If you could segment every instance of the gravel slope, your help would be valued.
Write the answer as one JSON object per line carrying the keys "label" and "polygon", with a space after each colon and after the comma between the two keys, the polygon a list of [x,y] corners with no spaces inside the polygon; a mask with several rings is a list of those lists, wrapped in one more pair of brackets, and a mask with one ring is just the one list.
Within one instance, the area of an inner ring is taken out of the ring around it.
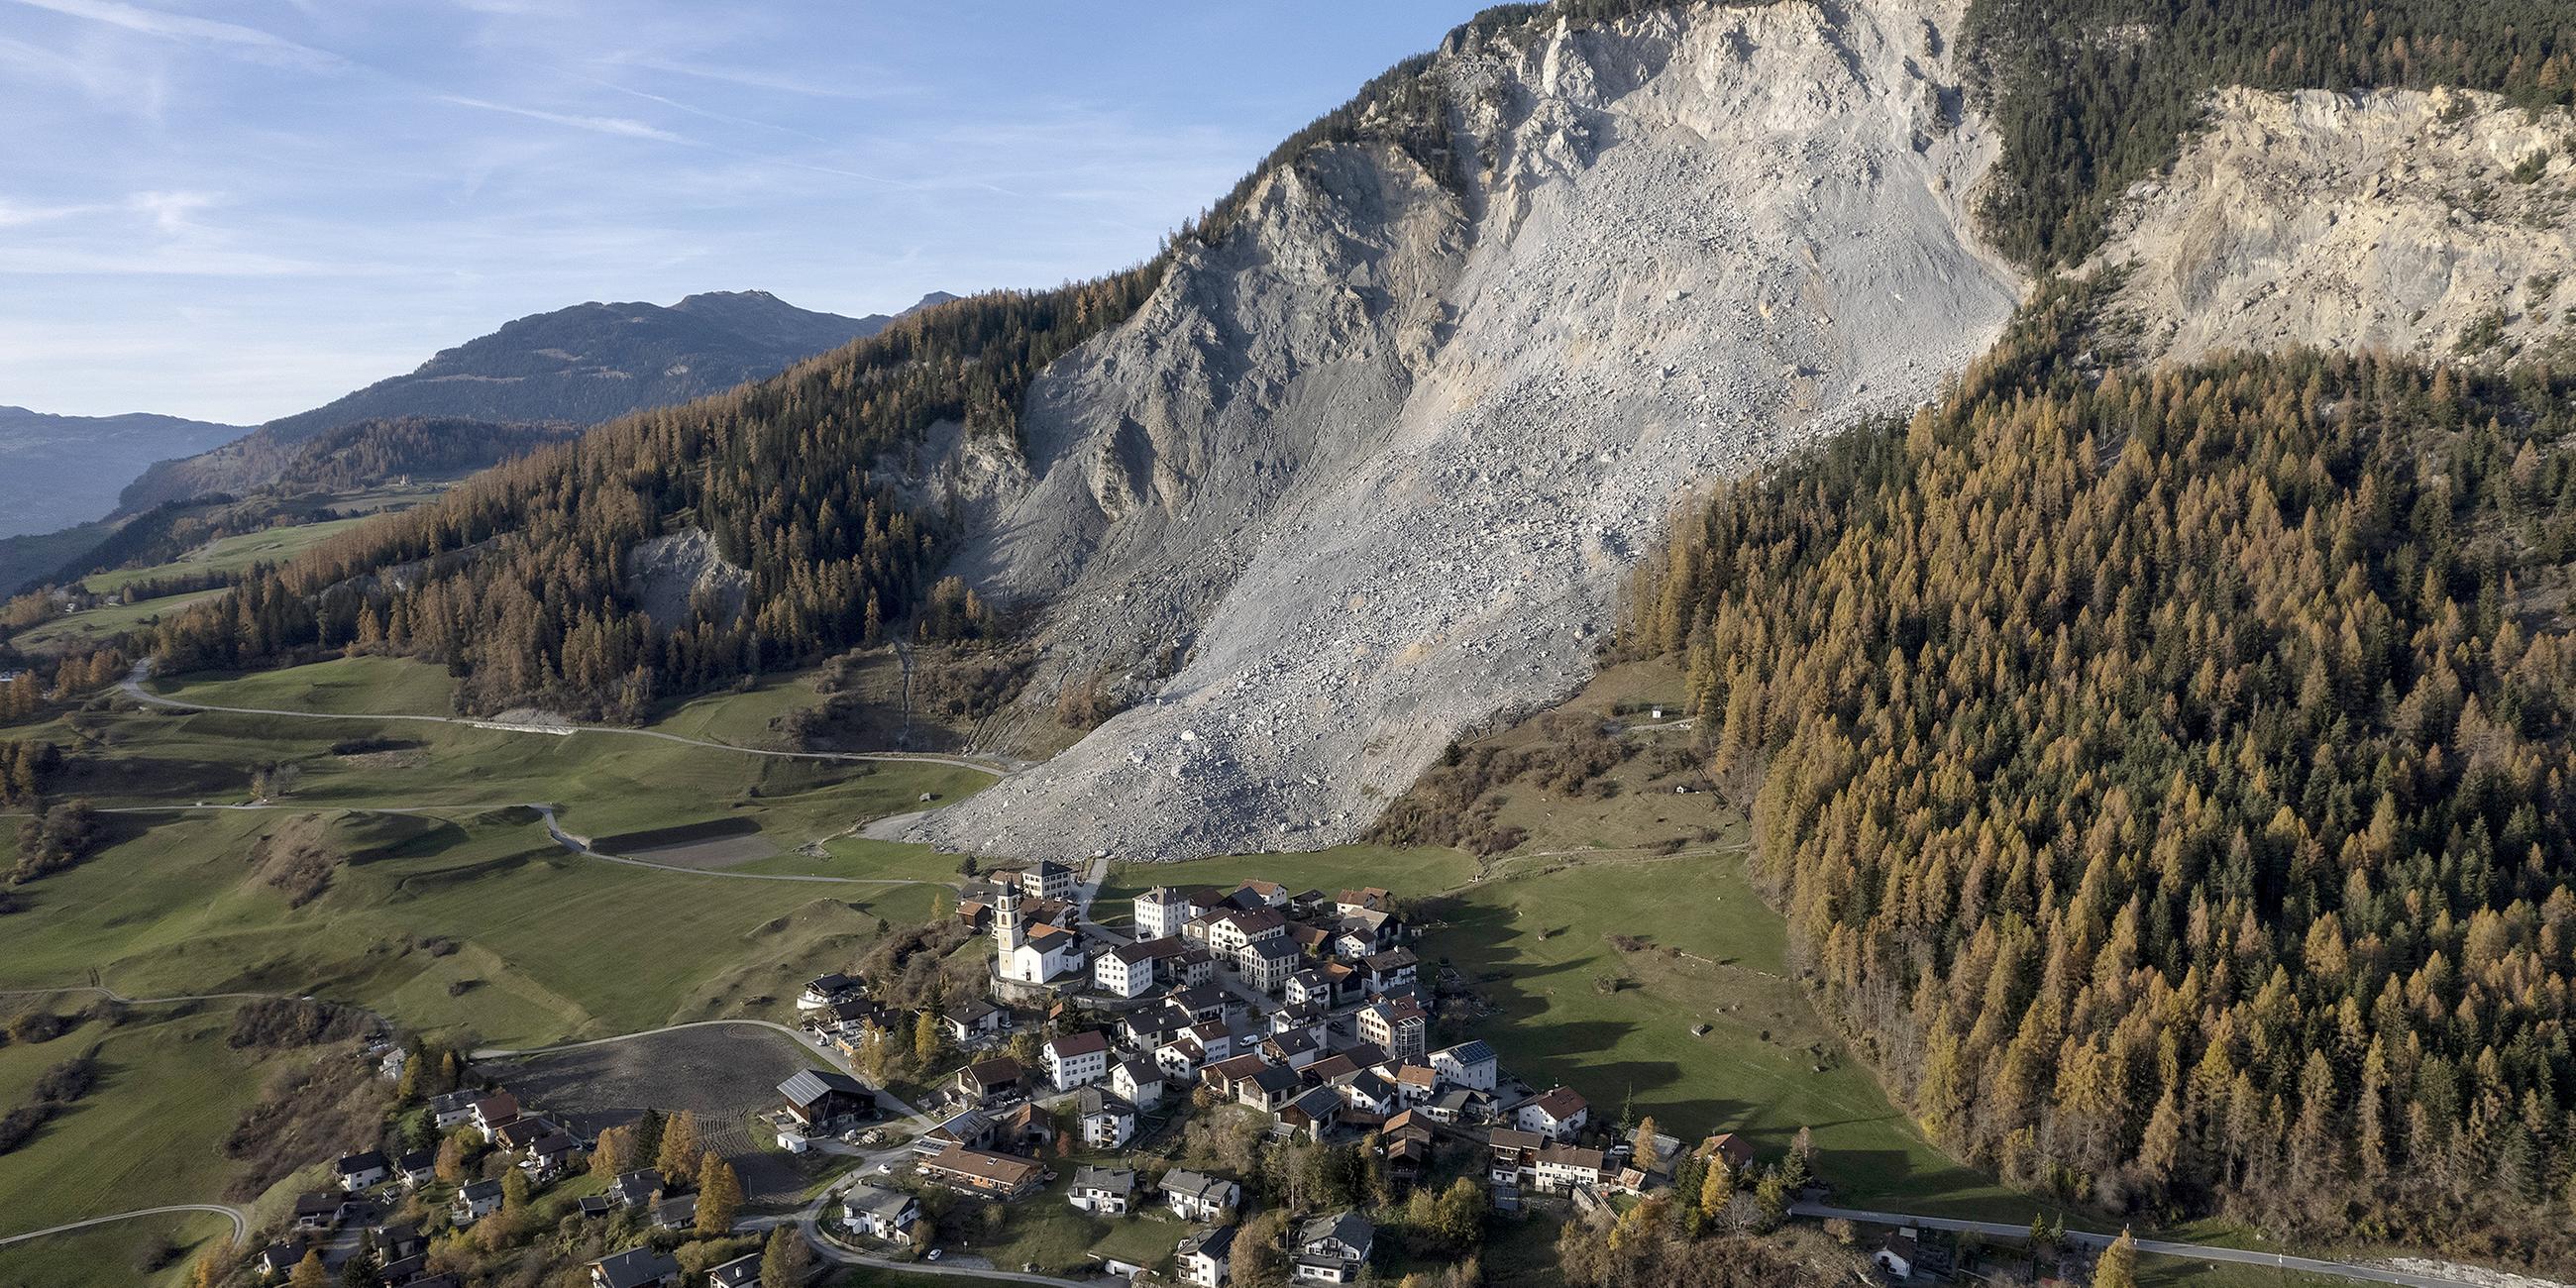
{"label": "gravel slope", "polygon": [[1335,145],[1269,177],[1226,242],[1186,256],[1139,315],[1056,365],[1032,391],[1027,466],[951,467],[984,522],[959,569],[996,599],[1047,602],[1044,673],[1026,701],[1043,707],[1061,680],[1105,667],[1144,699],[1054,760],[974,798],[892,829],[955,848],[1012,854],[1173,859],[1205,853],[1321,847],[1350,840],[1453,739],[1497,717],[1556,701],[1583,681],[1621,580],[1691,482],[1743,470],[1871,412],[1908,409],[1991,342],[2016,302],[2020,281],[1973,243],[1963,197],[1992,156],[1980,122],[1962,117],[1946,54],[1955,2],[1878,0],[1853,6],[1682,7],[1588,29],[1453,42],[1436,65],[1466,107],[1453,123],[1468,182],[1456,193],[1392,147]]}

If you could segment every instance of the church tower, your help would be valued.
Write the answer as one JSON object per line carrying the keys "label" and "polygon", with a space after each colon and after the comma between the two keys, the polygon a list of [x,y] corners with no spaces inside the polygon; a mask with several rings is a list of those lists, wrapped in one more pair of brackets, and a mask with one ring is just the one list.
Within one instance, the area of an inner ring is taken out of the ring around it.
{"label": "church tower", "polygon": [[997,903],[994,924],[998,955],[1005,964],[1023,941],[1023,927],[1019,891],[1013,886],[1004,889]]}

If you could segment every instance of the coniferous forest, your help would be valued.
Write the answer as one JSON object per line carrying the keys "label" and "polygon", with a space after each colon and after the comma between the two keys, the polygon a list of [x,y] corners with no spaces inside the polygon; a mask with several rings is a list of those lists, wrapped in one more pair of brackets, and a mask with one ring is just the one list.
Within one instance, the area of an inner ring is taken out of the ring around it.
{"label": "coniferous forest", "polygon": [[1803,970],[1936,1139],[2011,1179],[2122,1210],[2165,1216],[2227,1211],[2281,1228],[2404,1239],[2476,1254],[2569,1262],[2576,1198],[2576,1060],[2568,1034],[2576,965],[2576,648],[2566,618],[2576,535],[2571,379],[2529,367],[2510,376],[2314,352],[2082,378],[2071,369],[2087,292],[2061,289],[1941,403],[1720,491],[1680,519],[1669,552],[1637,578],[1624,646],[1684,657],[1713,768],[1757,787],[1757,875],[1789,915]]}
{"label": "coniferous forest", "polygon": [[2525,108],[2576,103],[2576,10],[2558,0],[1972,0],[1961,38],[2003,145],[1981,212],[1987,234],[2003,252],[2034,267],[2073,266],[2099,245],[2115,202],[2133,183],[2164,171],[2200,121],[2207,94],[2219,88],[2358,90],[2455,86],[2498,92]]}
{"label": "coniferous forest", "polygon": [[[281,568],[258,571],[234,593],[161,627],[154,648],[171,668],[261,665],[346,647],[375,648],[441,660],[460,676],[460,705],[485,711],[531,702],[592,717],[633,718],[654,698],[876,639],[930,596],[944,533],[943,516],[914,512],[877,473],[881,459],[898,459],[934,421],[959,421],[969,435],[1014,436],[1021,393],[1044,364],[1135,309],[1160,273],[1144,267],[1047,293],[993,293],[936,307],[778,378],[697,403],[637,415],[476,476],[434,503],[362,527]],[[738,618],[714,602],[692,604],[689,621],[658,630],[621,577],[627,550],[678,528],[709,531],[721,556],[748,572],[748,612]],[[975,613],[939,614],[950,631],[973,631]]]}

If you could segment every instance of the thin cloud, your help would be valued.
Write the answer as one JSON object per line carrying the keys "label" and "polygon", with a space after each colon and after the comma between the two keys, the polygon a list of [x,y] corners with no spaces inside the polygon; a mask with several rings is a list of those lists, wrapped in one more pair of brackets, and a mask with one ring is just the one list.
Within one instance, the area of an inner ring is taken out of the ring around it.
{"label": "thin cloud", "polygon": [[439,95],[440,101],[485,111],[514,115],[576,129],[609,135],[684,145],[690,145],[693,141],[683,136],[628,118],[560,113],[458,95]]}
{"label": "thin cloud", "polygon": [[601,61],[612,64],[685,76],[734,86],[808,97],[858,101],[886,99],[910,92],[906,87],[886,81],[870,85],[827,83],[762,69],[692,62],[658,57],[612,56]]}
{"label": "thin cloud", "polygon": [[210,46],[262,62],[336,73],[354,66],[342,57],[245,25],[164,12],[113,0],[13,0],[19,4],[159,38]]}

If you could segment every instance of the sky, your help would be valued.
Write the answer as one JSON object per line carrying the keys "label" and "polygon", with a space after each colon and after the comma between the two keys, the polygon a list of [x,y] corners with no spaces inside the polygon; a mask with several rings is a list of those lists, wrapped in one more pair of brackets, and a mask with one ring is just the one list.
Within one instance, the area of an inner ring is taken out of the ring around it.
{"label": "sky", "polygon": [[1212,3],[780,0],[718,5],[688,0],[0,0],[0,402],[69,415],[151,411],[248,425],[318,405],[519,316],[592,300],[670,302],[700,290],[765,289],[798,306],[853,315],[900,310],[928,291],[1047,286],[1141,261],[1290,133],[1471,14],[1477,0],[1218,0]]}

